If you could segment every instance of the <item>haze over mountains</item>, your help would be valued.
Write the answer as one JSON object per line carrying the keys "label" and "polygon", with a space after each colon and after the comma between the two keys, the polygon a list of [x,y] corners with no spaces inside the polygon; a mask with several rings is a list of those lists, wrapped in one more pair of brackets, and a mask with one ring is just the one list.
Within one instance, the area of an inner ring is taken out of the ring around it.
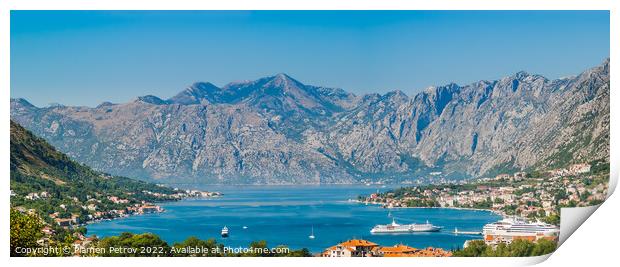
{"label": "haze over mountains", "polygon": [[210,83],[196,83],[169,99],[164,100],[152,95],[139,97],[132,102],[120,104],[104,103],[94,108],[59,106],[38,108],[23,99],[11,99],[11,118],[32,131],[75,159],[96,169],[114,174],[168,182],[246,183],[276,184],[287,183],[351,183],[364,179],[390,179],[394,181],[414,178],[432,171],[440,171],[453,178],[489,175],[501,172],[562,166],[569,163],[609,159],[609,59],[602,64],[573,77],[553,80],[523,72],[495,81],[482,81],[464,86],[453,84],[430,88],[410,98],[399,90],[385,94],[355,95],[340,89],[306,85],[284,74],[246,82],[231,83],[220,88]]}

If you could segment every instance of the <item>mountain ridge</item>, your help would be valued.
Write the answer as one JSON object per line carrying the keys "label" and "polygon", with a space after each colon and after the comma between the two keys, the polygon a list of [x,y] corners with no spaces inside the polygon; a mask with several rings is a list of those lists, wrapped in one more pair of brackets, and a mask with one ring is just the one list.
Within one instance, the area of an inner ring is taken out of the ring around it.
{"label": "mountain ridge", "polygon": [[522,72],[493,81],[479,81],[463,86],[453,83],[428,88],[411,97],[400,91],[356,96],[341,89],[306,85],[283,73],[251,81],[230,83],[220,88],[209,83],[196,83],[168,100],[155,98],[94,108],[80,107],[51,107],[37,108],[18,99],[11,99],[11,116],[79,160],[101,170],[116,170],[121,174],[153,179],[180,180],[220,183],[238,182],[259,183],[346,183],[385,179],[397,181],[416,178],[432,171],[441,170],[454,177],[468,177],[492,174],[499,171],[555,166],[574,161],[609,159],[609,60],[574,77],[551,80],[539,75]]}

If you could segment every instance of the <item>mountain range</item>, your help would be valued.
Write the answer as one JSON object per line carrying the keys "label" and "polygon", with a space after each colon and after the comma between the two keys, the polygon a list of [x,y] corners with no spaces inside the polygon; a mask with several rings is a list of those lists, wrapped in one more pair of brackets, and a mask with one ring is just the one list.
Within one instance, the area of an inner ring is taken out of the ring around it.
{"label": "mountain range", "polygon": [[24,99],[11,99],[11,118],[47,141],[79,162],[108,173],[165,182],[285,184],[352,183],[364,180],[401,181],[440,171],[447,177],[455,179],[562,166],[572,163],[609,159],[609,60],[576,76],[552,80],[539,75],[522,72],[495,81],[480,81],[464,86],[453,84],[429,88],[411,97],[400,91],[378,94],[355,95],[341,89],[306,85],[283,73],[253,81],[235,82],[221,87],[205,82],[195,83],[167,100],[152,95],[142,96],[128,103],[116,104],[105,102],[96,107],[54,105],[47,107],[36,107]]}

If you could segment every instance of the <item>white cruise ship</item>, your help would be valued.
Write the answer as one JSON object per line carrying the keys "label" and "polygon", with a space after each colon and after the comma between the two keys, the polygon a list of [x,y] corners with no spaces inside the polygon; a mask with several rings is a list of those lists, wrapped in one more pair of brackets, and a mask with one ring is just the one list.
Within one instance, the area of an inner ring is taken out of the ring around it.
{"label": "white cruise ship", "polygon": [[484,241],[489,244],[506,243],[510,243],[514,240],[523,239],[531,241],[535,241],[543,238],[554,241],[557,241],[559,233],[559,227],[549,224],[541,222],[528,222],[523,219],[514,217],[515,218],[506,218],[498,222],[486,224],[483,228]]}
{"label": "white cruise ship", "polygon": [[396,223],[394,219],[393,219],[391,224],[383,225],[377,225],[369,231],[373,234],[392,233],[402,233],[425,232],[436,232],[441,230],[441,227],[435,226],[429,223],[428,221],[424,224],[411,224],[401,225]]}

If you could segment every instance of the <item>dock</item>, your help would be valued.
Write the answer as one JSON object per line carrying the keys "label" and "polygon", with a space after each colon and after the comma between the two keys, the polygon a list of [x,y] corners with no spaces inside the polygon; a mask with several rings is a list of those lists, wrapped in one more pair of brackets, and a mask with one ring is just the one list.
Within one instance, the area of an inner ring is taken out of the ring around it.
{"label": "dock", "polygon": [[456,227],[453,232],[454,234],[471,235],[482,235],[482,232],[476,231],[459,231]]}

